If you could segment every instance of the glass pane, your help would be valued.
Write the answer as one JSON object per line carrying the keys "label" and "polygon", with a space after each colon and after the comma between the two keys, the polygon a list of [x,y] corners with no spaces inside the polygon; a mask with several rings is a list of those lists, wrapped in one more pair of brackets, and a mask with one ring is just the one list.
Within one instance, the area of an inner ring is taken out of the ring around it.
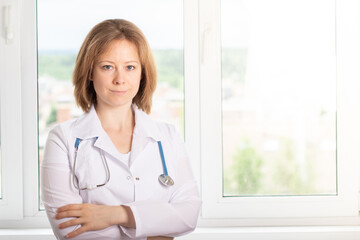
{"label": "glass pane", "polygon": [[223,166],[224,196],[281,195],[328,195],[337,194],[336,123],[336,67],[335,44],[335,0],[221,0],[222,75]]}
{"label": "glass pane", "polygon": [[[164,0],[155,0],[151,1],[141,0],[128,1],[120,0],[106,0],[102,1],[88,0],[69,0],[59,1],[37,0],[38,12],[38,87],[39,107],[38,111],[39,117],[39,159],[41,163],[44,145],[49,131],[54,125],[82,114],[81,110],[74,104],[73,89],[71,77],[77,53],[86,35],[94,25],[103,20],[113,18],[122,18],[133,22],[143,31],[153,51],[158,71],[158,80],[157,89],[153,99],[152,118],[174,124],[180,132],[184,133],[184,96],[183,87],[184,83],[183,64],[183,2],[179,0],[168,1]],[[156,17],[151,16],[156,12]]]}

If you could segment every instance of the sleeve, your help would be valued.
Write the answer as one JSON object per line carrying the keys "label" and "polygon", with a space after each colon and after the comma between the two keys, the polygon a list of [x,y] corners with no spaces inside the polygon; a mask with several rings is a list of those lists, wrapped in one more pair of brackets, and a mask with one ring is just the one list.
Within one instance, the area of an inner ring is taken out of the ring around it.
{"label": "sleeve", "polygon": [[130,207],[134,216],[136,224],[136,229],[128,228],[121,226],[120,227],[127,236],[131,238],[138,238],[150,236],[162,236],[177,237],[192,232],[196,227],[201,204],[202,203],[200,197],[196,182],[191,169],[188,156],[186,152],[184,143],[180,135],[175,131],[173,131],[174,138],[173,143],[176,150],[177,161],[176,168],[177,177],[175,183],[172,187],[172,194],[169,202],[155,201],[149,201],[133,202],[125,205]]}
{"label": "sleeve", "polygon": [[[54,233],[57,239],[65,239],[66,234],[75,230],[80,225],[62,229],[58,229],[58,225],[63,222],[70,220],[72,218],[67,218],[56,220],[54,217],[58,208],[65,205],[72,204],[79,204],[83,202],[78,190],[73,186],[71,178],[72,178],[71,169],[69,162],[69,153],[66,146],[66,140],[60,126],[58,126],[49,133],[44,152],[44,156],[41,165],[41,198],[44,205],[49,220]],[[92,231],[86,232],[72,239],[82,240],[85,239],[89,240],[94,239],[120,239],[120,231],[117,225],[98,231]]]}

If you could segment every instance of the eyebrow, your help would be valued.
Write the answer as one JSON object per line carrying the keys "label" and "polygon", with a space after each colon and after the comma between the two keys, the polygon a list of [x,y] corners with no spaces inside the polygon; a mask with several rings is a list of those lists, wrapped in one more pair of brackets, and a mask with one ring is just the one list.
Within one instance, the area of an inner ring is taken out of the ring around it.
{"label": "eyebrow", "polygon": [[[114,61],[108,60],[104,59],[106,60],[96,61],[99,63],[105,62],[116,63]],[[129,61],[124,62],[127,63],[135,63],[139,64],[139,62],[135,60],[131,60]]]}

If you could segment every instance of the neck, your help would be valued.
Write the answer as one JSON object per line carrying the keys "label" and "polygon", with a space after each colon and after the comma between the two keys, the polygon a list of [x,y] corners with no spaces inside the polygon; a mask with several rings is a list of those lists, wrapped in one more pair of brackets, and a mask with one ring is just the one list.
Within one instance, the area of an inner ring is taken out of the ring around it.
{"label": "neck", "polygon": [[96,106],[96,112],[98,116],[102,126],[103,127],[105,131],[132,131],[134,127],[135,123],[134,115],[132,111],[131,104],[115,108],[101,105],[102,106]]}

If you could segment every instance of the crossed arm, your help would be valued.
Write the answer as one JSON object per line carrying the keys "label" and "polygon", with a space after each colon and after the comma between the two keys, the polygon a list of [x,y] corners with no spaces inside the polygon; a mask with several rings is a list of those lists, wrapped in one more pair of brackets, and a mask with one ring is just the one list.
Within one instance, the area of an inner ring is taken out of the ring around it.
{"label": "crossed arm", "polygon": [[[73,238],[78,240],[83,239],[107,239],[111,240],[120,239],[121,232],[119,226],[136,231],[136,223],[131,208],[124,205],[111,206],[107,205],[100,205],[85,203],[77,191],[72,188],[70,171],[65,164],[50,162],[43,162],[41,168],[41,181],[42,199],[50,222],[57,239]],[[147,238],[150,239],[173,239],[171,238]]]}
{"label": "crossed arm", "polygon": [[[136,229],[136,224],[134,216],[130,207],[123,205],[117,206],[99,205],[86,203],[82,203],[80,196],[74,198],[75,195],[68,192],[57,194],[56,195],[57,187],[70,184],[70,177],[66,177],[67,172],[58,165],[52,166],[46,165],[42,165],[42,197],[51,224],[55,234],[60,239],[68,238],[85,239],[99,239],[99,236],[93,231],[98,231],[105,230],[100,237],[109,236],[116,237],[114,236],[120,234],[118,228],[113,226],[121,226],[130,229]],[[170,240],[174,238],[170,237],[165,237],[155,236],[153,237],[148,237],[149,240]],[[64,203],[75,202],[74,204],[68,204],[64,206],[57,206],[60,202]],[[65,181],[53,181],[59,178]]]}
{"label": "crossed arm", "polygon": [[[55,219],[61,219],[71,217],[77,217],[73,219],[62,223],[58,225],[59,229],[66,228],[71,226],[75,226],[81,224],[81,227],[70,233],[66,235],[66,238],[70,238],[75,237],[87,231],[99,230],[104,229],[113,225],[121,225],[125,227],[132,228],[136,228],[135,220],[130,207],[126,206],[108,206],[104,205],[84,204],[71,204],[58,208],[56,216],[55,214]],[[148,237],[147,240],[172,240],[174,237],[153,236],[155,237]]]}
{"label": "crossed arm", "polygon": [[112,206],[89,204],[85,203],[83,204],[71,204],[58,208],[57,213],[55,216],[55,219],[61,219],[65,218],[74,217],[75,218],[70,220],[60,223],[57,228],[61,229],[73,226],[81,225],[82,226],[66,235],[67,238],[75,237],[87,231],[101,230],[114,225],[120,225],[131,228],[136,228],[136,224],[131,210],[128,206]]}

